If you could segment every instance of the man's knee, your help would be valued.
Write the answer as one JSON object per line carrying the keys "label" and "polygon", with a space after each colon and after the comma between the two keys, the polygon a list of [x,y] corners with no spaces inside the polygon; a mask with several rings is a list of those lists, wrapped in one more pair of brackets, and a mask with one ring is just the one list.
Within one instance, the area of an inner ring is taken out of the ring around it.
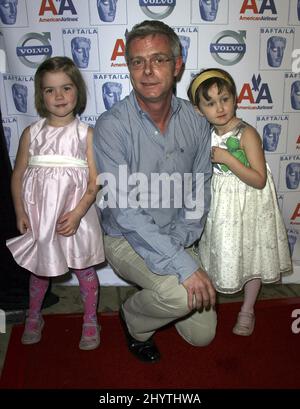
{"label": "man's knee", "polygon": [[206,346],[210,344],[213,340],[215,338],[216,332],[216,327],[213,325],[207,325],[202,331],[195,334],[193,334],[192,338],[187,341],[191,344],[195,346]]}
{"label": "man's knee", "polygon": [[201,320],[198,315],[198,319],[193,318],[180,321],[176,324],[176,328],[180,335],[189,343],[194,346],[207,346],[212,342],[215,337],[216,333],[216,323],[217,325],[216,313],[213,311],[203,313],[207,316]]}

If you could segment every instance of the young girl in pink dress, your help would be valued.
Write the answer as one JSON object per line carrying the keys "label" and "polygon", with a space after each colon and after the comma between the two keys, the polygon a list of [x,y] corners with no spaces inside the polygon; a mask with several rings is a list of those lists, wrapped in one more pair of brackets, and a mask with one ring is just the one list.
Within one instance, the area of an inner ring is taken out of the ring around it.
{"label": "young girl in pink dress", "polygon": [[30,301],[29,310],[22,339],[22,344],[33,344],[40,341],[44,322],[41,313],[42,304],[49,282],[49,278],[65,274],[69,268],[73,269],[79,281],[80,291],[84,305],[83,325],[79,348],[85,350],[96,349],[100,342],[99,326],[97,322],[97,307],[99,282],[94,266],[104,261],[102,234],[94,202],[98,190],[96,183],[97,173],[93,157],[92,144],[93,130],[76,117],[84,111],[86,103],[86,86],[80,72],[71,59],[64,57],[54,57],[45,61],[38,67],[35,77],[35,105],[41,119],[25,129],[21,136],[15,165],[12,177],[12,192],[17,221],[17,226],[22,235],[7,241],[7,245],[14,257],[17,263],[31,272],[30,283]]}
{"label": "young girl in pink dress", "polygon": [[270,283],[278,281],[281,273],[291,272],[291,264],[286,231],[278,206],[274,183],[270,170],[266,164],[260,136],[254,128],[236,116],[236,87],[232,78],[226,71],[219,69],[206,69],[195,77],[191,83],[188,92],[190,100],[212,125],[212,148],[211,159],[214,164],[212,182],[212,200],[204,231],[199,244],[199,253],[202,265],[211,278],[217,291],[229,294],[244,290],[244,300],[233,330],[235,335],[248,336],[252,334],[255,324],[254,306],[262,283]]}

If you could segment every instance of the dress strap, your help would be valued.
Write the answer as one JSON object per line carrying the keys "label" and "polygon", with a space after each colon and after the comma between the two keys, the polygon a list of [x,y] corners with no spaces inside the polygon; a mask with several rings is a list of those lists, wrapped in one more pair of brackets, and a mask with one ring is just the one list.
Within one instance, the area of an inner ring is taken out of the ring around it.
{"label": "dress strap", "polygon": [[78,158],[61,155],[34,155],[29,158],[29,162],[28,165],[32,167],[84,167],[84,168],[88,167],[88,164],[86,160],[78,159]]}

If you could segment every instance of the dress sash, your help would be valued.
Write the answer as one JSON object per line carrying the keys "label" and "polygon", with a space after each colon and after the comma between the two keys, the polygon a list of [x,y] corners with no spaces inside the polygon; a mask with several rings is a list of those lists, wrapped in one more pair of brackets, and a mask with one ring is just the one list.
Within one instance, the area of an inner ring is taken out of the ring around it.
{"label": "dress sash", "polygon": [[84,167],[84,168],[88,167],[88,164],[86,160],[76,158],[62,155],[34,155],[29,158],[29,162],[28,165],[32,167]]}

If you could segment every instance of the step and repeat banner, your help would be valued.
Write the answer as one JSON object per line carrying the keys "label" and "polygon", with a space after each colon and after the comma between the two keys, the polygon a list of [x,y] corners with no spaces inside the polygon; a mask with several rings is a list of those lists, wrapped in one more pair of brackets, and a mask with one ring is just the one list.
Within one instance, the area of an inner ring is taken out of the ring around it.
{"label": "step and repeat banner", "polygon": [[[131,29],[133,25],[146,19],[163,21],[172,27],[179,36],[182,43],[185,71],[177,85],[177,95],[184,98],[191,79],[199,70],[210,67],[218,67],[229,71],[236,81],[238,92],[238,116],[256,127],[261,136],[267,160],[272,170],[277,190],[279,203],[286,225],[295,273],[282,281],[289,282],[300,282],[300,0],[0,0],[0,56],[1,60],[0,99],[5,134],[10,157],[13,166],[20,135],[24,128],[38,118],[34,106],[34,91],[33,82],[35,70],[40,63],[50,56],[65,55],[73,59],[85,78],[89,92],[87,107],[80,119],[93,126],[98,116],[132,91],[124,54],[124,46],[126,31]],[[102,282],[108,275],[106,270]]]}

